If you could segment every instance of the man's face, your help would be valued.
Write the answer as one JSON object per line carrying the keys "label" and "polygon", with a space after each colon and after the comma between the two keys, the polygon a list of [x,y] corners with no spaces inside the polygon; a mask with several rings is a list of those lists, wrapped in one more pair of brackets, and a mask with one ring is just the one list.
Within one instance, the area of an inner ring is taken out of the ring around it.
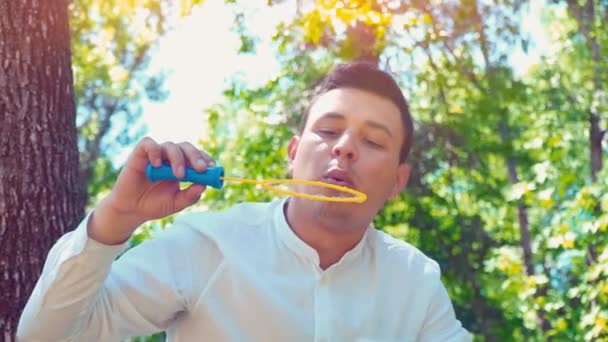
{"label": "man's face", "polygon": [[[367,201],[361,204],[354,204],[307,202],[310,206],[322,206],[325,213],[333,214],[357,221],[371,220],[389,198],[397,196],[407,182],[409,175],[409,166],[399,162],[400,150],[405,137],[399,109],[390,100],[370,92],[352,88],[338,88],[319,96],[310,109],[308,119],[301,135],[291,139],[289,146],[290,170],[293,178],[321,181],[349,187],[366,193],[368,197]],[[322,190],[305,186],[298,186],[298,191],[328,195],[339,195],[333,190]]]}

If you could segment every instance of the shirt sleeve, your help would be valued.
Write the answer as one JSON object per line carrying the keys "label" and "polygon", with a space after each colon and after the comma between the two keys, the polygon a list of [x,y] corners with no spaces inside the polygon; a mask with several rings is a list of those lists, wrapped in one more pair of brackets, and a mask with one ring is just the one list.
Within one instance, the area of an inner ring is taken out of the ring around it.
{"label": "shirt sleeve", "polygon": [[463,328],[461,323],[457,319],[449,296],[445,288],[438,275],[435,290],[431,297],[431,301],[427,311],[425,321],[421,333],[417,340],[421,342],[468,342],[472,341],[472,336],[467,330]]}
{"label": "shirt sleeve", "polygon": [[[115,258],[126,249],[126,243],[118,246],[107,246],[89,238],[87,234],[88,216],[76,230],[65,235],[55,244],[49,253],[42,273],[21,316],[17,334],[19,341],[116,341],[135,336],[145,335],[164,330],[181,313],[187,311],[202,289],[207,277],[219,263],[218,251],[212,246],[196,245],[202,240],[193,227],[176,224],[166,229],[157,237],[141,244],[123,254],[114,262]],[[206,258],[203,265],[197,265],[197,277],[194,276],[191,252],[195,249]]]}

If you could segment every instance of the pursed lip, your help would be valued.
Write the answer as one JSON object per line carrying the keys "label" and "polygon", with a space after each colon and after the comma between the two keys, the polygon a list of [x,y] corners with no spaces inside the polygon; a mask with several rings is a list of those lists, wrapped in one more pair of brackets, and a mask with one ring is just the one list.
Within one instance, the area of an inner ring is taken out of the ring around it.
{"label": "pursed lip", "polygon": [[331,169],[323,176],[323,180],[328,183],[346,187],[351,188],[355,188],[354,182],[348,172],[338,169]]}

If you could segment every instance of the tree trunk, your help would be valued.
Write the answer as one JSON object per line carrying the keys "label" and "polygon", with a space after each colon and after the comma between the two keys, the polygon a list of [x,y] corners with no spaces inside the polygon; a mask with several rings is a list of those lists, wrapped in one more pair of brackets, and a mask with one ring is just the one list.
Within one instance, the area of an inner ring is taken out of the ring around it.
{"label": "tree trunk", "polygon": [[[593,182],[597,182],[597,174],[601,171],[602,167],[602,141],[606,130],[602,130],[600,126],[600,116],[592,111],[589,115],[589,136],[590,150],[591,172],[591,178]],[[598,94],[601,90],[599,88],[593,93]]]}
{"label": "tree trunk", "polygon": [[83,190],[80,184],[71,63],[70,40],[68,26],[68,0],[0,0],[0,280],[0,341],[14,341],[19,316],[38,278],[46,256],[51,246],[61,235],[75,227],[84,214]]}

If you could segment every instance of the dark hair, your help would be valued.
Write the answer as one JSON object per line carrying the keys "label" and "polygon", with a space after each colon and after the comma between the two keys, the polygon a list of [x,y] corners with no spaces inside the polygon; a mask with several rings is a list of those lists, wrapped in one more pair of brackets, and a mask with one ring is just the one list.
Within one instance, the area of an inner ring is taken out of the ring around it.
{"label": "dark hair", "polygon": [[400,110],[404,133],[404,139],[400,153],[400,163],[405,162],[410,151],[413,139],[413,121],[408,106],[407,102],[398,85],[392,76],[386,72],[379,69],[377,65],[369,62],[349,62],[338,65],[320,80],[314,89],[313,99],[302,115],[301,122],[297,132],[302,133],[307,121],[310,109],[318,97],[332,90],[339,88],[353,88],[370,92],[390,100]]}

